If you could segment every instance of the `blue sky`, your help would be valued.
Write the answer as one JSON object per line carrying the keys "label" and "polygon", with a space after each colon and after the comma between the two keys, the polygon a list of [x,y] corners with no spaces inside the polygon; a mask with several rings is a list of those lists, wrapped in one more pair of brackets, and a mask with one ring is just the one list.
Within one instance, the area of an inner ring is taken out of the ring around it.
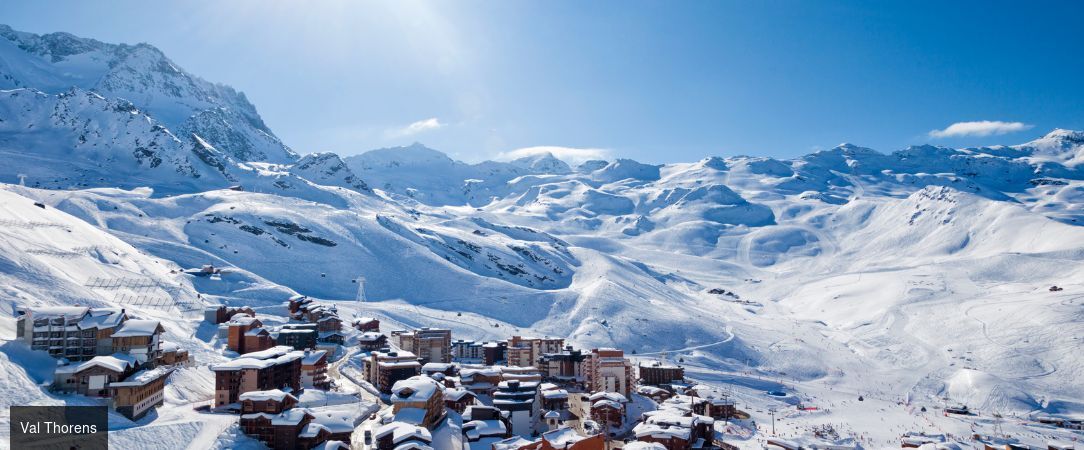
{"label": "blue sky", "polygon": [[[1025,142],[1056,127],[1084,130],[1084,28],[1078,24],[1084,10],[1082,2],[940,2],[772,1],[730,2],[552,1],[376,2],[348,1],[294,2],[249,0],[172,2],[4,2],[0,7],[0,22],[31,32],[65,31],[109,42],[150,42],[190,72],[244,90],[276,133],[299,152],[333,151],[346,155],[380,147],[421,142],[467,161],[531,153],[535,147],[552,147],[572,159],[600,156],[627,157],[649,162],[694,161],[708,155],[748,154],[793,157],[847,141],[886,152],[921,143],[963,146]],[[948,127],[956,122],[989,122]]]}

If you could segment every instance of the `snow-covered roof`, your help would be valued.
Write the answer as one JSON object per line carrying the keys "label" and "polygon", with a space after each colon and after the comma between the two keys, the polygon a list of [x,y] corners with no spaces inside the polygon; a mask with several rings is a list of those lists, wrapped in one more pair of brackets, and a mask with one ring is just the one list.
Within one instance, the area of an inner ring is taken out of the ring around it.
{"label": "snow-covered roof", "polygon": [[357,415],[358,411],[352,408],[327,410],[329,408],[320,408],[322,409],[308,411],[314,416],[313,421],[322,425],[328,429],[333,433],[351,433],[355,428],[355,419],[358,419]]}
{"label": "snow-covered roof", "polygon": [[470,378],[476,376],[498,377],[501,373],[500,369],[489,367],[485,368],[464,368],[460,370],[460,378]]}
{"label": "snow-covered roof", "polygon": [[593,403],[599,400],[608,400],[619,403],[627,403],[628,399],[623,395],[619,393],[611,392],[597,392],[590,395],[589,399]]}
{"label": "snow-covered roof", "polygon": [[420,367],[420,363],[416,361],[382,361],[377,364],[381,367],[388,368],[397,368],[416,367]]}
{"label": "snow-covered roof", "polygon": [[266,401],[271,400],[279,402],[283,401],[287,397],[293,398],[296,402],[297,398],[292,395],[279,389],[273,389],[271,390],[251,391],[240,394],[238,398],[242,401],[246,400],[257,401]]}
{"label": "snow-covered roof", "polygon": [[610,400],[606,399],[602,399],[592,403],[591,407],[592,409],[603,408],[610,408],[619,410],[622,409],[622,405],[620,403]]}
{"label": "snow-covered roof", "polygon": [[658,387],[652,386],[642,386],[637,389],[637,393],[644,395],[649,395],[647,396],[666,393],[670,393],[664,389]]}
{"label": "snow-covered roof", "polygon": [[446,389],[444,393],[445,400],[455,401],[459,401],[464,397],[468,395],[474,397],[473,393],[467,390],[459,388],[453,389]]}
{"label": "snow-covered roof", "polygon": [[567,399],[569,395],[567,391],[563,389],[557,389],[555,390],[547,390],[542,392],[542,396],[546,399]]}
{"label": "snow-covered roof", "polygon": [[167,376],[175,369],[168,367],[160,367],[150,370],[142,370],[130,376],[123,381],[110,383],[110,387],[127,387],[142,386],[166,376]]}
{"label": "snow-covered roof", "polygon": [[666,450],[666,447],[661,444],[653,442],[634,441],[624,445],[623,448],[626,450]]}
{"label": "snow-covered roof", "polygon": [[504,423],[499,420],[472,420],[463,424],[463,433],[467,436],[469,440],[476,440],[486,436],[503,436],[507,433],[507,429]]}
{"label": "snow-covered roof", "polygon": [[559,412],[551,410],[545,413],[544,418],[549,419],[559,419],[561,415]]}
{"label": "snow-covered roof", "polygon": [[313,448],[313,450],[350,450],[350,446],[342,441],[334,440],[329,440],[320,444]]}
{"label": "snow-covered roof", "polygon": [[634,427],[633,432],[637,438],[648,436],[653,436],[663,438],[667,438],[676,437],[687,441],[691,437],[691,432],[690,428],[675,426],[668,426],[646,423],[640,423]]}
{"label": "snow-covered roof", "polygon": [[357,324],[365,324],[371,322],[376,321],[376,319],[372,317],[359,317],[354,319],[352,323]]}
{"label": "snow-covered roof", "polygon": [[307,365],[315,365],[328,354],[326,350],[316,350],[314,351],[308,351],[302,360],[302,364]]}
{"label": "snow-covered roof", "polygon": [[537,389],[539,383],[534,381],[525,381],[509,380],[507,381],[503,381],[499,383],[498,388],[504,390],[513,389],[514,384],[518,383],[518,390],[522,391],[529,390]]}
{"label": "snow-covered roof", "polygon": [[427,377],[415,376],[407,379],[398,381],[392,386],[391,393],[391,400],[394,403],[411,402],[427,402],[436,392],[443,388],[436,381]]}
{"label": "snow-covered roof", "polygon": [[273,425],[297,425],[303,420],[306,415],[311,416],[308,410],[304,408],[292,408],[272,417],[271,421]]}
{"label": "snow-covered roof", "polygon": [[112,337],[127,337],[150,336],[161,331],[161,325],[159,321],[155,320],[150,320],[133,319],[125,321],[113,334]]}
{"label": "snow-covered roof", "polygon": [[97,356],[91,359],[78,365],[73,372],[79,372],[94,367],[102,367],[117,372],[123,372],[127,370],[138,366],[138,361],[133,357],[127,354],[118,352],[107,356]]}
{"label": "snow-covered roof", "polygon": [[249,315],[246,313],[238,313],[231,317],[231,319],[227,323],[227,325],[234,326],[245,326],[253,324],[254,322],[258,322],[258,319]]}
{"label": "snow-covered roof", "polygon": [[67,306],[51,306],[47,307],[37,307],[29,309],[30,312],[34,318],[57,318],[62,317],[69,318],[73,318],[81,316],[85,314],[89,311],[89,307]]}
{"label": "snow-covered roof", "polygon": [[395,421],[417,425],[421,425],[425,422],[426,414],[426,410],[421,408],[415,408],[412,407],[408,408],[403,408],[396,412],[393,417]]}
{"label": "snow-covered roof", "polygon": [[326,427],[318,423],[311,422],[305,426],[305,427],[298,435],[299,437],[308,438],[313,438],[318,436],[321,431],[326,431],[330,433],[330,430]]}
{"label": "snow-covered roof", "polygon": [[254,328],[249,330],[244,334],[247,336],[257,336],[265,334],[269,334],[269,332],[263,328],[261,327],[256,327]]}
{"label": "snow-covered roof", "polygon": [[430,362],[423,365],[421,369],[424,372],[443,372],[451,369],[455,365],[448,363],[442,363]]}
{"label": "snow-covered roof", "polygon": [[161,351],[166,352],[174,352],[182,350],[179,345],[173,342],[169,341],[162,341],[160,344]]}
{"label": "snow-covered roof", "polygon": [[518,450],[536,442],[531,441],[519,436],[515,436],[492,444],[492,450]]}
{"label": "snow-covered roof", "polygon": [[387,338],[382,333],[376,332],[364,332],[358,336],[358,340],[364,342],[371,342],[380,340],[382,338]]}
{"label": "snow-covered roof", "polygon": [[542,438],[556,448],[563,448],[588,438],[579,434],[571,428],[567,427],[562,427],[542,434]]}
{"label": "snow-covered roof", "polygon": [[120,308],[97,308],[88,310],[87,315],[82,318],[78,325],[82,329],[91,329],[89,328],[106,329],[118,326],[126,316]]}
{"label": "snow-covered roof", "polygon": [[245,369],[261,369],[290,362],[304,357],[304,352],[295,350],[289,346],[276,346],[269,349],[257,352],[248,353],[229,361],[211,366],[211,371],[225,371]]}
{"label": "snow-covered roof", "polygon": [[373,434],[374,439],[378,439],[386,436],[390,434],[392,437],[392,443],[397,444],[405,440],[413,438],[421,440],[428,443],[432,443],[432,436],[429,430],[409,423],[395,421],[379,427]]}

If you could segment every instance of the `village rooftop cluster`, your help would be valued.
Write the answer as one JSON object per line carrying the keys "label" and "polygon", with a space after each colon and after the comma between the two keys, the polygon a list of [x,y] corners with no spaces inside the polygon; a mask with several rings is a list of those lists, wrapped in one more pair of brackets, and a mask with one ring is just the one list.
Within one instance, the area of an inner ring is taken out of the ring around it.
{"label": "village rooftop cluster", "polygon": [[[298,294],[285,302],[287,321],[275,316],[260,316],[252,307],[206,306],[202,320],[214,330],[212,341],[228,359],[206,366],[214,376],[214,397],[200,412],[238,416],[239,431],[273,449],[464,450],[655,450],[738,449],[726,440],[729,423],[760,429],[729,393],[692,382],[678,363],[631,358],[618,348],[577,349],[561,338],[513,336],[495,342],[453,339],[452,330],[428,327],[382,331],[380,319],[356,316],[346,323],[335,307]],[[165,330],[159,321],[140,319],[119,308],[47,307],[18,310],[17,337],[33,350],[45,352],[57,359],[53,392],[105,399],[120,414],[136,421],[163,403],[163,392],[173,370],[194,365],[187,352],[161,338]],[[900,447],[952,449],[945,436],[911,433],[902,437]],[[349,402],[361,404],[370,399],[373,407],[364,411],[331,407],[328,400],[349,385],[358,388]],[[762,440],[767,448],[819,448],[774,436]],[[1011,440],[976,438],[988,448],[1026,448]],[[1080,429],[1084,423],[1058,418],[1037,419],[1055,427]],[[965,406],[945,407],[944,414],[972,415]],[[814,433],[827,438],[836,431],[826,426]],[[863,448],[854,444],[833,444],[830,448]],[[306,397],[326,400],[324,405],[304,401]],[[1048,448],[1071,449],[1072,445],[1052,444]]]}

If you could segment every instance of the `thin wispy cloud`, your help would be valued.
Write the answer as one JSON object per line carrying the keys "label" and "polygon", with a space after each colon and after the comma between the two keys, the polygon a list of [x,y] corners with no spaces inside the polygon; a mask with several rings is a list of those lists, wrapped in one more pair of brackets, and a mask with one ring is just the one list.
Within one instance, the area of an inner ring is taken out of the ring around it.
{"label": "thin wispy cloud", "polygon": [[505,161],[528,157],[544,155],[548,153],[555,157],[573,165],[579,164],[589,160],[606,160],[612,158],[612,151],[608,149],[594,148],[583,148],[556,146],[532,146],[499,153],[495,158],[497,161]]}
{"label": "thin wispy cloud", "polygon": [[1032,125],[1019,122],[989,121],[970,121],[968,122],[960,122],[954,123],[941,130],[933,130],[928,133],[931,138],[937,138],[967,137],[972,136],[981,137],[999,135],[1022,131],[1032,128]]}
{"label": "thin wispy cloud", "polygon": [[435,117],[417,121],[403,127],[391,129],[386,132],[387,138],[399,138],[411,136],[421,133],[441,128],[446,126]]}

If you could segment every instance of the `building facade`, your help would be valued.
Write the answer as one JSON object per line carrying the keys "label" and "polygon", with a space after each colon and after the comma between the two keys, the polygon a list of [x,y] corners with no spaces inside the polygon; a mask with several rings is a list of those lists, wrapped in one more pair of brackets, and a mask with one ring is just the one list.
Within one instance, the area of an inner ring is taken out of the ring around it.
{"label": "building facade", "polygon": [[215,373],[215,390],[214,407],[221,407],[238,402],[240,395],[246,392],[289,388],[293,392],[300,392],[302,388],[300,380],[301,370],[301,361],[305,353],[286,346],[277,346],[267,350],[247,354],[227,362],[211,366],[211,370]]}
{"label": "building facade", "polygon": [[393,331],[390,337],[392,344],[403,350],[413,353],[424,363],[432,362],[447,363],[452,362],[451,346],[452,342],[450,329],[421,328],[413,331]]}
{"label": "building facade", "polygon": [[112,335],[128,318],[124,309],[108,308],[66,307],[42,307],[44,308],[17,309],[18,314],[16,328],[17,338],[24,341],[34,350],[44,351],[56,358],[65,358],[71,361],[87,361],[97,356],[110,355],[114,353]]}
{"label": "building facade", "polygon": [[593,349],[585,363],[584,373],[589,389],[594,392],[617,392],[628,398],[634,385],[634,380],[632,364],[625,356],[622,350],[610,348]]}

